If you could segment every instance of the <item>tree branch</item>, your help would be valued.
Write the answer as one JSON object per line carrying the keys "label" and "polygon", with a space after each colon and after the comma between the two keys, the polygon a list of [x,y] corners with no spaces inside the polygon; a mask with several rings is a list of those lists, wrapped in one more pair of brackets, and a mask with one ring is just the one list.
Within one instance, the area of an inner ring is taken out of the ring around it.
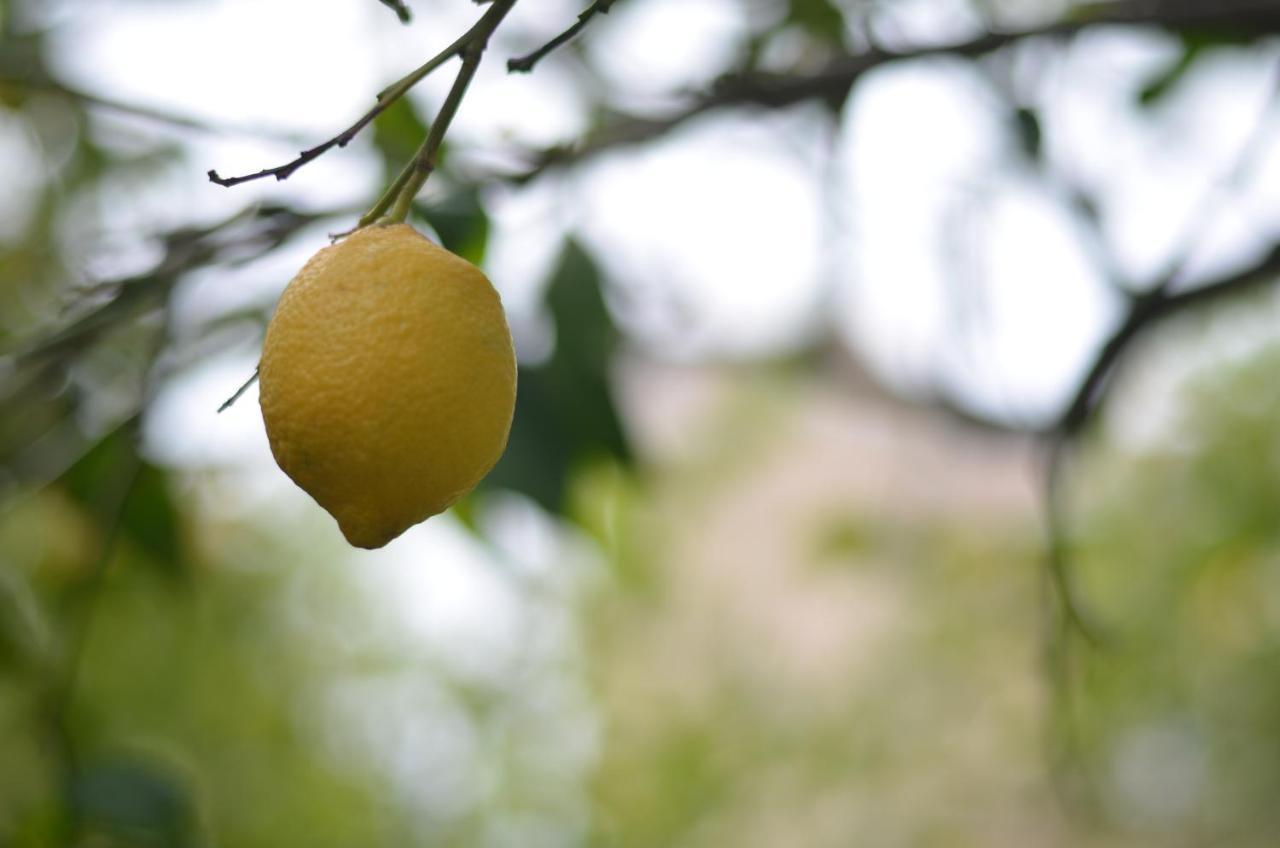
{"label": "tree branch", "polygon": [[275,249],[304,227],[317,220],[320,216],[277,206],[258,207],[254,205],[210,226],[170,231],[159,238],[164,251],[159,261],[146,272],[94,286],[95,291],[110,291],[111,295],[103,302],[92,307],[60,328],[20,343],[14,349],[0,350],[0,365],[12,356],[12,364],[19,367],[80,350],[114,327],[154,308],[184,274],[194,269],[218,263],[242,262],[257,258]]}
{"label": "tree branch", "polygon": [[216,412],[220,414],[234,405],[239,398],[259,379],[259,369],[255,368],[251,376],[237,388],[235,392],[219,406]]}
{"label": "tree branch", "polygon": [[1280,244],[1276,244],[1260,261],[1250,267],[1186,290],[1171,292],[1162,284],[1131,299],[1127,316],[1100,348],[1073,396],[1047,433],[1047,463],[1044,480],[1046,565],[1059,606],[1064,633],[1073,629],[1094,644],[1100,640],[1100,632],[1081,609],[1073,582],[1066,533],[1062,485],[1062,469],[1068,451],[1085,425],[1095,417],[1120,360],[1139,336],[1165,319],[1216,300],[1256,290],[1280,278]]}
{"label": "tree branch", "polygon": [[460,41],[464,41],[459,50],[462,64],[451,88],[419,150],[375,204],[357,223],[357,228],[364,227],[385,216],[392,221],[406,221],[411,204],[435,168],[440,145],[481,62],[490,37],[515,4],[516,0],[491,0],[488,10]]}
{"label": "tree branch", "polygon": [[904,49],[877,48],[837,57],[819,71],[802,73],[775,73],[743,71],[722,75],[710,88],[694,95],[683,107],[667,115],[653,117],[619,114],[604,122],[600,130],[577,146],[551,148],[533,153],[528,168],[507,178],[521,184],[553,169],[570,165],[607,151],[644,143],[667,133],[700,116],[726,108],[746,107],[781,108],[816,99],[839,103],[866,73],[886,65],[941,56],[975,59],[1028,40],[1069,38],[1084,30],[1103,25],[1157,27],[1176,32],[1209,30],[1252,38],[1280,32],[1280,5],[1273,0],[1118,0],[1075,8],[1070,16],[1047,24],[1016,30],[992,31],[964,40]]}
{"label": "tree branch", "polygon": [[394,101],[381,102],[363,116],[354,124],[338,135],[316,146],[300,152],[299,156],[283,165],[244,175],[229,177],[221,177],[214,168],[207,172],[209,181],[224,187],[230,187],[243,183],[273,176],[278,182],[287,179],[298,169],[334,147],[345,147],[355,135],[393,102]]}
{"label": "tree branch", "polygon": [[607,14],[617,0],[596,0],[589,7],[579,14],[575,23],[536,50],[522,57],[515,57],[508,60],[507,67],[509,72],[528,73],[544,57],[572,39],[588,25],[597,14]]}
{"label": "tree branch", "polygon": [[265,130],[259,127],[210,122],[189,116],[92,94],[51,78],[34,78],[19,76],[0,75],[0,89],[9,86],[49,93],[80,103],[88,107],[156,122],[179,129],[212,134],[231,134],[244,135],[294,142],[299,138],[296,133]]}
{"label": "tree branch", "polygon": [[1067,439],[1077,434],[1096,412],[1114,369],[1121,357],[1139,336],[1166,318],[1224,297],[1257,289],[1280,278],[1280,244],[1276,244],[1256,265],[1193,288],[1170,293],[1160,289],[1133,297],[1126,317],[1102,346],[1069,402],[1049,431]]}
{"label": "tree branch", "polygon": [[468,31],[425,63],[395,83],[379,92],[374,106],[353,124],[339,134],[316,146],[300,152],[297,158],[277,167],[264,169],[254,173],[226,178],[219,176],[216,170],[207,171],[210,181],[225,187],[273,176],[278,181],[287,179],[297,170],[334,147],[344,147],[366,126],[419,82],[449,59],[459,54],[482,30],[490,10]]}

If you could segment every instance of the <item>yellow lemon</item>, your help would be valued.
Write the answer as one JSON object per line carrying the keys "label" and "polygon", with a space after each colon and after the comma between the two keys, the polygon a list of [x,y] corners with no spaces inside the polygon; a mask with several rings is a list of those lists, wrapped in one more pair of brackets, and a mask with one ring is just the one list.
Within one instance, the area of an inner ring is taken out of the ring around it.
{"label": "yellow lemon", "polygon": [[316,254],[287,286],[266,331],[260,369],[260,402],[272,452],[282,470],[334,517],[348,542],[362,548],[379,548],[413,525],[443,511],[471,490],[495,464],[505,448],[515,404],[516,366],[511,337],[498,294],[477,267],[432,243],[406,224],[367,227]]}

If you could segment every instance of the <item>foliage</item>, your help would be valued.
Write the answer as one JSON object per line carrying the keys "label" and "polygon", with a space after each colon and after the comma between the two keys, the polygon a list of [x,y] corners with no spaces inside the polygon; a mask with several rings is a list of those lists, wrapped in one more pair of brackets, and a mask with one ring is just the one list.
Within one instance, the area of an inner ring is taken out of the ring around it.
{"label": "foliage", "polygon": [[[172,202],[158,221],[133,200],[176,174],[205,173],[189,141],[216,128],[71,85],[57,50],[73,4],[0,1],[0,133],[19,150],[0,246],[0,844],[43,845],[848,845],[852,833],[871,845],[1269,845],[1277,825],[1277,516],[1275,354],[1203,376],[1174,435],[1144,451],[1097,440],[1069,470],[1069,549],[1085,606],[1103,625],[1099,646],[1062,633],[1044,658],[1037,518],[1025,507],[991,517],[891,509],[838,488],[812,500],[769,489],[788,447],[804,441],[805,387],[842,385],[839,368],[862,349],[825,319],[786,368],[753,361],[727,379],[720,406],[679,436],[693,446],[681,459],[654,455],[624,412],[620,359],[664,356],[633,337],[603,248],[574,221],[534,299],[556,340],[545,356],[522,362],[515,426],[506,455],[478,495],[441,524],[498,566],[484,576],[512,606],[511,657],[477,672],[467,639],[426,647],[361,570],[324,543],[326,529],[266,498],[241,471],[166,460],[149,428],[160,400],[200,365],[227,352],[256,350],[270,302],[244,299],[196,315],[181,306],[210,274],[231,275],[352,224],[352,209],[312,209],[282,193],[217,220],[191,220]],[[975,0],[942,42],[913,42],[908,4],[810,0],[732,5],[740,20],[707,84],[672,92],[649,112],[610,86],[592,38],[645,0],[617,0],[547,41],[517,30],[522,54],[564,79],[590,129],[572,143],[511,152],[509,169],[484,170],[459,140],[436,139],[432,188],[413,208],[446,247],[478,264],[492,255],[494,193],[548,184],[611,153],[658,143],[712,115],[776,113],[815,102],[840,114],[879,68],[948,57],[984,83],[1005,112],[1010,155],[998,170],[1039,181],[1099,250],[1119,318],[1069,400],[1051,421],[1015,422],[937,390],[906,399],[926,418],[941,409],[1000,431],[1049,431],[1067,447],[1088,438],[1118,366],[1165,319],[1273,281],[1280,267],[1274,243],[1217,277],[1185,274],[1193,246],[1181,244],[1154,278],[1128,280],[1106,256],[1108,210],[1097,186],[1075,179],[1061,129],[1048,120],[1041,71],[1095,27],[1138,32],[1171,48],[1131,95],[1138,116],[1154,117],[1216,57],[1267,50],[1280,21],[1270,4],[1225,0],[1045,4]],[[389,101],[343,157],[367,141],[388,183],[440,122],[427,96]],[[531,551],[550,538],[553,579],[502,545],[512,525]],[[923,454],[906,455],[882,475],[893,484],[934,483]],[[870,451],[840,473],[851,480],[879,467]],[[417,18],[403,33],[444,40]],[[383,1],[401,19],[429,8]]]}
{"label": "foliage", "polygon": [[1083,500],[1078,545],[1083,588],[1109,636],[1102,650],[1082,652],[1074,666],[1073,683],[1079,699],[1065,718],[1091,791],[1102,787],[1116,794],[1102,812],[1126,825],[1190,837],[1197,843],[1265,844],[1277,825],[1272,797],[1280,781],[1274,725],[1280,718],[1280,692],[1274,672],[1280,638],[1280,622],[1275,603],[1280,587],[1280,477],[1280,445],[1275,437],[1280,399],[1273,377],[1280,355],[1273,348],[1237,367],[1202,375],[1187,393],[1172,433],[1148,454],[1113,465],[1116,447],[1099,446],[1081,469],[1078,500]]}

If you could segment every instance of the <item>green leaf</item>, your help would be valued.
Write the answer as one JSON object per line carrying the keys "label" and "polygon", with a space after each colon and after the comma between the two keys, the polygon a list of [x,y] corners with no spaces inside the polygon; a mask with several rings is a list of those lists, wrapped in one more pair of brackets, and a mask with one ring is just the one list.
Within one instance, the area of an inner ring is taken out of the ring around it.
{"label": "green leaf", "polygon": [[1225,29],[1188,30],[1178,34],[1183,48],[1180,53],[1148,79],[1138,92],[1139,104],[1150,107],[1157,105],[1178,87],[1206,56],[1216,49],[1246,46],[1256,41],[1256,35],[1245,31],[1232,31]]}
{"label": "green leaf", "polygon": [[487,479],[488,485],[508,488],[526,494],[548,510],[562,512],[568,482],[575,467],[602,456],[627,464],[632,454],[610,391],[608,367],[619,337],[602,295],[600,273],[592,257],[576,242],[568,241],[545,297],[556,331],[556,346],[553,355],[543,364],[520,368],[515,417],[506,453]]}
{"label": "green leaf", "polygon": [[842,11],[829,0],[790,0],[787,21],[793,24],[798,24],[813,36],[823,41],[836,45],[842,43],[844,28],[844,16]]}
{"label": "green leaf", "polygon": [[594,370],[603,374],[607,365],[605,361],[617,343],[618,334],[604,300],[600,272],[593,258],[572,238],[566,244],[546,294],[546,302],[553,318],[556,332],[556,345],[552,360]]}
{"label": "green leaf", "polygon": [[0,669],[21,668],[39,669],[46,666],[53,652],[55,637],[41,607],[40,601],[25,572],[17,567],[0,568]]}
{"label": "green leaf", "polygon": [[485,480],[485,486],[510,489],[526,495],[550,512],[559,512],[562,508],[574,451],[573,438],[567,430],[567,416],[561,404],[564,400],[552,386],[546,368],[522,368],[519,372],[515,413],[507,447],[501,459]]}
{"label": "green leaf", "polygon": [[413,156],[427,135],[429,129],[409,98],[401,97],[373,120],[373,143],[383,160],[388,180],[395,176]]}
{"label": "green leaf", "polygon": [[196,844],[192,806],[182,786],[153,766],[125,760],[110,760],[90,766],[77,776],[72,787],[72,795],[78,816],[92,830],[127,839],[129,844],[143,846],[187,846]]}
{"label": "green leaf", "polygon": [[132,439],[123,432],[129,428],[120,428],[101,439],[65,472],[61,480],[62,486],[73,499],[83,505],[89,512],[102,516],[114,511],[110,494],[121,475],[132,474],[138,458]]}
{"label": "green leaf", "polygon": [[130,323],[142,316],[157,309],[178,278],[172,274],[132,278],[119,288],[105,303],[91,308],[62,328],[43,334],[18,348],[14,353],[26,361],[73,351],[79,352],[95,343],[106,334]]}
{"label": "green leaf", "polygon": [[166,572],[182,571],[183,557],[178,510],[170,490],[166,471],[138,457],[131,427],[124,426],[102,439],[63,475],[62,484],[69,495],[97,520],[104,535],[115,524],[119,537],[146,555],[148,560]]}
{"label": "green leaf", "polygon": [[487,249],[490,230],[489,219],[475,186],[465,190],[453,193],[440,202],[430,205],[422,203],[416,205],[416,209],[430,224],[439,236],[445,248],[477,265],[482,263]]}
{"label": "green leaf", "polygon": [[180,570],[182,559],[180,527],[177,509],[169,487],[167,473],[153,464],[144,462],[139,468],[123,507],[121,526],[125,535],[165,570]]}
{"label": "green leaf", "polygon": [[1172,61],[1145,82],[1138,92],[1138,101],[1142,106],[1149,107],[1157,105],[1167,97],[1185,77],[1195,64],[1202,52],[1202,47],[1193,43],[1186,43],[1181,53]]}
{"label": "green leaf", "polygon": [[1017,131],[1020,146],[1025,154],[1033,161],[1041,158],[1043,137],[1041,124],[1038,114],[1035,110],[1025,107],[1020,107],[1014,110],[1014,120]]}

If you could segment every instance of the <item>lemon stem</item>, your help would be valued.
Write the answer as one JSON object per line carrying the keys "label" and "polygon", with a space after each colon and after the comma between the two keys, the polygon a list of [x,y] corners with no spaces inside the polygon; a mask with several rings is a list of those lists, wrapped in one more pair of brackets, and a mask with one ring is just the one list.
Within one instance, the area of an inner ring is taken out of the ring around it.
{"label": "lemon stem", "polygon": [[391,222],[405,222],[413,202],[436,166],[440,146],[481,63],[489,38],[502,20],[514,5],[517,0],[494,0],[488,11],[459,41],[461,46],[455,50],[461,61],[461,67],[425,139],[414,156],[370,211],[359,222],[360,227],[376,221]]}
{"label": "lemon stem", "polygon": [[464,54],[463,63],[455,82],[425,140],[403,173],[405,178],[388,215],[389,220],[402,222],[406,219],[413,201],[435,168],[440,144],[460,104],[463,95],[479,64],[483,45],[477,49],[469,48]]}
{"label": "lemon stem", "polygon": [[412,162],[405,166],[371,209],[359,219],[356,229],[362,228],[376,221],[385,214],[397,198],[404,187],[412,172]]}

